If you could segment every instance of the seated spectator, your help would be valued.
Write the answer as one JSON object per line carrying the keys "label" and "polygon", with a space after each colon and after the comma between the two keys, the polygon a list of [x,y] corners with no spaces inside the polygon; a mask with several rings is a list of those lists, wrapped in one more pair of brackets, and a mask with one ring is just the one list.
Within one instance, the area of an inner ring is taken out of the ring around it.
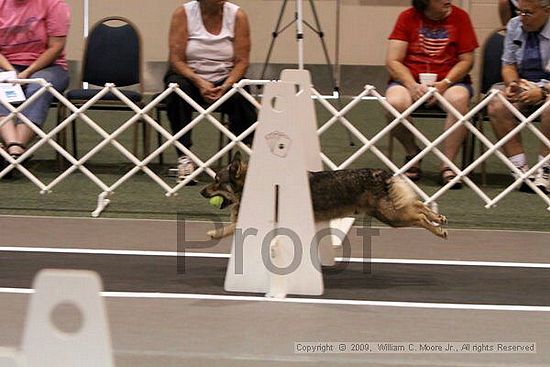
{"label": "seated spectator", "polygon": [[[492,87],[502,90],[507,99],[511,102],[526,115],[532,113],[546,101],[550,90],[550,74],[548,67],[550,60],[550,22],[548,21],[550,13],[550,0],[520,0],[519,16],[511,19],[507,26],[502,62],[502,74],[504,82]],[[513,114],[505,107],[503,102],[496,98],[491,101],[489,108],[489,116],[496,135],[499,140],[516,127],[517,121]],[[502,146],[504,153],[519,170],[525,173],[529,168],[520,133],[516,134]],[[550,193],[550,161],[546,161],[533,179],[538,187],[546,193]],[[546,137],[550,139],[550,108],[542,112],[540,130]],[[541,142],[538,160],[542,161],[550,152],[550,148],[545,144]],[[528,185],[521,183],[520,191],[532,191]]]}
{"label": "seated spectator", "polygon": [[[70,11],[68,5],[62,0],[0,0],[0,27],[2,31],[0,35],[0,71],[16,71],[18,79],[42,78],[51,83],[54,88],[61,92],[67,88],[69,81],[69,74],[64,52],[65,45],[70,23]],[[16,158],[23,154],[27,145],[33,138],[35,134],[29,126],[15,117],[4,122],[2,118],[9,114],[9,110],[0,104],[0,136],[6,150],[12,157]],[[32,104],[25,108],[22,112],[31,122],[40,127],[45,123],[53,96],[49,93],[42,93]],[[24,84],[23,89],[27,99],[42,87],[37,84]],[[7,162],[1,157],[0,162],[0,170],[6,167]]]}
{"label": "seated spectator", "polygon": [[[233,3],[216,0],[195,0],[187,3],[175,10],[172,17],[169,38],[169,53],[170,68],[164,79],[166,85],[177,83],[182,90],[201,105],[210,104],[217,100],[244,76],[249,64],[249,56],[251,43],[247,16],[243,10]],[[257,120],[257,114],[254,106],[241,95],[237,93],[222,104],[218,111],[227,113],[231,131],[238,136]],[[191,121],[194,109],[180,97],[174,93],[167,100],[167,111],[173,133],[177,133]],[[194,163],[178,149],[178,180],[182,180],[194,171]],[[178,140],[187,148],[192,147],[191,130]],[[244,142],[249,144],[253,138],[250,134]]]}
{"label": "seated spectator", "polygon": [[[389,38],[386,65],[391,77],[386,93],[386,100],[399,111],[403,112],[415,101],[428,92],[428,86],[419,82],[419,73],[436,73],[437,77],[433,87],[462,114],[466,114],[472,93],[471,81],[468,74],[474,63],[474,50],[479,46],[468,14],[448,1],[436,0],[412,0],[412,7],[401,13]],[[403,146],[406,153],[406,162],[412,159],[420,150],[410,130],[400,124],[393,131],[394,135]],[[466,128],[462,127],[453,132],[445,141],[443,152],[452,162],[459,151],[467,132]],[[446,184],[457,175],[443,163],[441,170],[441,184]],[[413,181],[420,180],[422,173],[419,162],[404,173]],[[457,120],[452,114],[448,114],[444,128],[449,129]],[[451,187],[457,189],[463,185],[460,181]],[[436,103],[433,99],[428,104]]]}
{"label": "seated spectator", "polygon": [[506,25],[510,19],[516,16],[516,12],[518,8],[518,0],[499,0],[498,3],[498,8],[499,14],[501,21],[502,26],[506,26]]}

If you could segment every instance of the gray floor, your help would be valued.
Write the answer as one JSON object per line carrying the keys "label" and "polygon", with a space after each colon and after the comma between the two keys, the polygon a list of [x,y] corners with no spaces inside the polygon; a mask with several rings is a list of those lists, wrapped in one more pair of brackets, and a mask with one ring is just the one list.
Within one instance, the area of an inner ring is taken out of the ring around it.
{"label": "gray floor", "polygon": [[[352,257],[389,260],[385,263],[372,263],[368,273],[357,268],[361,264],[352,264],[337,274],[329,269],[324,270],[326,291],[322,297],[289,298],[286,302],[267,301],[259,294],[241,296],[223,291],[225,260],[186,256],[186,274],[178,274],[175,259],[159,256],[81,255],[38,252],[7,251],[5,247],[166,251],[173,252],[185,246],[186,251],[225,254],[229,252],[229,240],[207,247],[201,241],[206,240],[205,231],[213,224],[204,222],[179,223],[171,221],[0,216],[0,288],[29,288],[33,274],[42,267],[60,266],[95,269],[102,277],[106,291],[138,292],[136,296],[127,298],[105,297],[117,366],[345,366],[550,366],[550,266],[532,267],[399,264],[396,259],[505,262],[550,264],[549,232],[534,232],[451,230],[449,240],[443,241],[420,229],[373,229],[370,244],[351,231]],[[537,354],[427,354],[423,353],[317,354],[294,354],[294,342],[461,342],[474,344],[494,342],[536,342]],[[3,291],[0,295],[0,346],[20,346],[29,295]],[[142,298],[139,292],[166,294],[168,298]],[[209,299],[204,295],[212,295],[219,298]],[[512,305],[526,306],[519,310]],[[181,234],[185,226],[185,240]]]}

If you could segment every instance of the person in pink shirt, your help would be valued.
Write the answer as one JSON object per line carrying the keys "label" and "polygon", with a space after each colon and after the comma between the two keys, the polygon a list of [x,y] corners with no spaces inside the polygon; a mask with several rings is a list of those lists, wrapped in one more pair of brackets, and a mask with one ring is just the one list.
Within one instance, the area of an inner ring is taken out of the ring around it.
{"label": "person in pink shirt", "polygon": [[[42,78],[51,83],[54,88],[59,91],[65,90],[69,83],[69,75],[64,50],[70,24],[70,9],[64,0],[0,0],[0,71],[16,71],[18,79]],[[0,137],[8,153],[16,158],[24,152],[28,143],[33,139],[34,133],[31,128],[18,119],[14,118],[7,120],[3,117],[8,115],[9,111],[4,105],[0,105]],[[25,116],[37,126],[42,126],[47,117],[49,107],[54,97],[49,93],[44,93],[29,106],[22,111]],[[30,83],[23,86],[27,99],[41,88],[38,84]],[[1,171],[6,162],[1,158],[0,165]]]}

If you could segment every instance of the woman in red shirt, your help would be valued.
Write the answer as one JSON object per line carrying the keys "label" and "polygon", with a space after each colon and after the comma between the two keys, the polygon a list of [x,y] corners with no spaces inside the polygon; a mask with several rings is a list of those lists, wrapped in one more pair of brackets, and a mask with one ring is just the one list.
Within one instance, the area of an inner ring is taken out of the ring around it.
{"label": "woman in red shirt", "polygon": [[[461,9],[451,4],[451,0],[412,0],[412,7],[401,13],[389,38],[386,62],[386,66],[391,77],[386,94],[387,101],[399,111],[403,112],[415,101],[428,91],[428,86],[419,82],[419,73],[433,73],[438,75],[433,86],[462,114],[466,113],[472,93],[471,82],[468,74],[472,68],[474,60],[474,50],[479,46],[468,14]],[[420,150],[411,131],[399,124],[394,130],[394,134],[404,147],[407,161],[413,158]],[[453,132],[445,141],[443,152],[450,160],[454,160],[466,135],[466,128],[460,128]],[[457,175],[444,163],[441,168],[442,184],[446,184]],[[415,181],[421,178],[420,164],[416,164],[405,173],[411,179]],[[448,114],[445,124],[445,129],[450,128],[457,120],[452,114]],[[460,188],[461,184],[457,183],[452,188]]]}

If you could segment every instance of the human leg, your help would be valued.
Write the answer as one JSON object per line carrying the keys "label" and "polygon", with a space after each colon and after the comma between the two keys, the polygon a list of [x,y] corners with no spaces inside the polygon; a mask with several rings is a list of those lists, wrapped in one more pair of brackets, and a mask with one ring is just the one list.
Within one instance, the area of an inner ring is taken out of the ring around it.
{"label": "human leg", "polygon": [[[399,84],[391,84],[386,91],[386,101],[396,109],[400,113],[404,112],[413,102],[411,95],[405,87]],[[400,123],[392,130],[392,134],[402,145],[405,151],[405,161],[411,160],[420,150],[415,141],[414,136],[410,130]],[[411,180],[416,181],[420,179],[422,174],[419,161],[405,173]],[[387,114],[388,123],[394,118],[393,115]],[[412,121],[410,117],[408,121]]]}
{"label": "human leg", "polygon": [[[257,121],[257,112],[255,107],[244,97],[240,93],[236,93],[229,98],[228,100],[224,102],[219,110],[228,114],[230,129],[237,137]],[[242,140],[246,144],[251,145],[253,138],[253,132]],[[244,89],[249,91],[249,87]]]}
{"label": "human leg", "polygon": [[[7,150],[11,155],[18,156],[23,153],[27,144],[34,138],[35,134],[33,130],[30,126],[19,119],[15,118],[5,122],[0,129],[0,134],[7,148]],[[52,94],[48,92],[44,92],[37,97],[32,103],[20,112],[36,126],[41,127],[46,121],[50,106],[54,98]],[[52,84],[53,88],[61,92],[66,89],[69,83],[69,75],[68,71],[57,65],[53,65],[40,70],[32,74],[29,78],[34,79],[41,78]],[[29,98],[42,89],[40,84],[30,83],[24,86],[25,98]],[[18,70],[23,69],[23,66],[15,66]],[[3,110],[0,114],[2,116]]]}
{"label": "human leg", "polygon": [[[508,134],[516,127],[518,122],[515,117],[499,98],[495,98],[488,104],[488,115],[497,140],[500,140]],[[526,172],[529,168],[526,155],[523,147],[521,133],[517,133],[512,136],[503,144],[502,149],[504,154],[516,168],[522,172]],[[519,187],[519,191],[532,192],[531,188],[526,183],[522,183]],[[519,177],[515,172],[510,172],[515,179]],[[503,85],[500,85],[496,88],[503,89]],[[519,108],[522,106],[515,105]]]}
{"label": "human leg", "polygon": [[[488,112],[492,128],[498,140],[502,139],[505,136],[517,126],[517,121],[513,114],[505,106],[503,102],[495,98],[488,104]],[[502,149],[505,155],[509,157],[524,153],[524,150],[522,142],[521,133],[517,133],[510,138],[507,142],[503,144]]]}
{"label": "human leg", "polygon": [[[453,86],[446,90],[443,96],[455,109],[463,115],[467,113],[469,106],[470,92],[463,84],[459,84]],[[467,130],[465,126],[460,126],[453,131],[445,140],[444,144],[443,153],[449,160],[454,161],[463,144],[465,138],[467,134]],[[449,168],[448,165],[443,162],[441,168],[442,184],[445,184],[453,179],[457,174]],[[453,114],[447,112],[444,128],[445,131],[451,128],[458,120]],[[457,189],[461,187],[461,183],[457,182],[452,188]]]}
{"label": "human leg", "polygon": [[[550,193],[550,160],[547,160],[538,170],[534,181],[535,185],[541,189],[545,193]],[[550,139],[550,109],[546,109],[541,116],[541,120],[540,129],[543,135],[548,139]],[[550,154],[550,147],[543,142],[541,142],[539,153],[539,161],[545,160],[543,159]]]}
{"label": "human leg", "polygon": [[[166,99],[167,114],[170,124],[172,133],[175,134],[188,125],[192,118],[192,114],[194,110],[188,103],[175,93],[171,93]],[[172,83],[177,83],[180,89],[188,95],[194,100],[201,104],[203,98],[201,97],[197,87],[192,84],[189,80],[176,73],[169,72],[164,78],[166,86]],[[188,149],[192,146],[191,129],[177,140]],[[176,149],[178,157],[184,154],[178,149]]]}

